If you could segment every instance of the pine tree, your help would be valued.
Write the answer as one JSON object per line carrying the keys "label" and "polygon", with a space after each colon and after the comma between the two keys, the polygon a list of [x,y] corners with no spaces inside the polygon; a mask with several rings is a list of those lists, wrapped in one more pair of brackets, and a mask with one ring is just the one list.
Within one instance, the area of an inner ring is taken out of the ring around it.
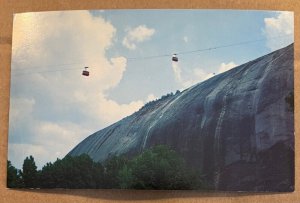
{"label": "pine tree", "polygon": [[31,155],[30,157],[26,157],[25,161],[24,159],[23,167],[22,176],[24,183],[25,187],[28,188],[36,188],[38,185],[38,176],[37,167],[35,163],[34,159]]}
{"label": "pine tree", "polygon": [[20,176],[20,171],[12,165],[10,161],[8,159],[7,164],[7,187],[10,188],[18,188],[23,187],[22,182],[22,180]]}

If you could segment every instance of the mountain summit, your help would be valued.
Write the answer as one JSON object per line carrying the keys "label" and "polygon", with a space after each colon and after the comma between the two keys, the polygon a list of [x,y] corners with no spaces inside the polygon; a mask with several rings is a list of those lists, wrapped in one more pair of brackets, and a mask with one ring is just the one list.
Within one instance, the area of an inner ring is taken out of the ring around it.
{"label": "mountain summit", "polygon": [[120,155],[133,156],[148,148],[159,144],[168,145],[183,156],[188,166],[196,168],[206,179],[211,188],[221,190],[244,190],[261,191],[265,190],[284,191],[293,191],[294,176],[294,112],[288,101],[289,96],[293,95],[294,85],[293,62],[294,64],[293,44],[284,48],[246,63],[195,85],[183,91],[168,95],[147,104],[137,112],[89,136],[75,147],[68,155],[75,156],[85,153],[89,155],[93,160],[101,162],[114,155]]}

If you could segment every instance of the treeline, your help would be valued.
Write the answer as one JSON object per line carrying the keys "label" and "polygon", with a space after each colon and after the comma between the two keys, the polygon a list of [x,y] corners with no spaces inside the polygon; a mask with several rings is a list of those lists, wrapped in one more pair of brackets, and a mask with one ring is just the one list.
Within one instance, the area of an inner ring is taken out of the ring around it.
{"label": "treeline", "polygon": [[157,102],[159,102],[167,99],[179,94],[180,92],[178,89],[175,93],[175,94],[172,92],[165,95],[161,96],[162,97],[151,101],[150,101],[147,103],[142,107],[141,108],[140,110],[144,109],[150,106],[151,106]]}
{"label": "treeline", "polygon": [[173,150],[165,146],[160,145],[149,149],[137,156],[131,159],[121,156],[115,156],[103,163],[94,162],[89,156],[85,154],[75,157],[67,156],[62,159],[58,159],[53,163],[47,163],[41,170],[37,170],[33,156],[25,158],[22,170],[16,169],[8,160],[7,171],[7,184],[9,188],[111,188],[134,189],[200,189],[204,186],[201,180],[201,176],[195,171],[186,167],[182,158]]}

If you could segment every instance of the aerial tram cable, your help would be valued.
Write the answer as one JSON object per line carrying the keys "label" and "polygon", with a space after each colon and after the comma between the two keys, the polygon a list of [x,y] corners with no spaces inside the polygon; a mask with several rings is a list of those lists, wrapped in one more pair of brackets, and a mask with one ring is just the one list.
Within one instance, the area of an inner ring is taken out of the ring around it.
{"label": "aerial tram cable", "polygon": [[27,72],[23,73],[13,74],[10,76],[18,76],[16,77],[20,76],[29,75],[39,73],[49,73],[54,72],[52,73],[56,72],[67,71],[72,71],[77,69],[77,70],[81,69],[82,71],[82,68],[78,68],[79,67],[75,68],[67,68],[63,69],[49,70],[41,71]]}
{"label": "aerial tram cable", "polygon": [[[265,38],[260,38],[262,39],[251,40],[235,43],[230,44],[226,44],[218,46],[211,47],[203,49],[194,50],[188,51],[177,52],[173,54],[165,54],[157,55],[142,57],[127,58],[127,60],[137,60],[150,59],[157,58],[168,57],[172,56],[172,61],[177,62],[178,62],[178,55],[192,54],[193,53],[209,51],[218,49],[230,47],[243,45],[268,40]],[[283,35],[270,38],[268,39],[273,39],[287,37],[292,35],[294,34],[286,34],[288,35]],[[177,57],[177,61],[176,59]],[[174,59],[176,60],[173,60]]]}
{"label": "aerial tram cable", "polygon": [[[235,43],[224,45],[217,46],[208,48],[195,50],[178,52],[171,54],[163,54],[150,56],[138,57],[128,57],[127,59],[128,61],[141,60],[158,58],[167,57],[171,57],[172,62],[178,62],[179,60],[178,54],[179,55],[191,54],[193,53],[209,51],[224,48],[242,45],[253,43],[266,40],[266,38],[261,38],[263,39],[259,39],[246,41]],[[17,74],[12,74],[12,76],[18,76],[31,74],[49,72],[53,72],[64,71],[78,69],[80,68],[68,68],[66,69],[48,70],[42,71],[28,72]],[[79,64],[84,64],[82,63],[64,63],[66,64],[47,65],[42,67],[57,67],[74,65]],[[82,73],[83,76],[89,76],[89,71],[87,71],[87,67],[85,67]],[[272,39],[286,37],[293,35],[291,34],[286,34],[288,35],[283,35],[270,38],[268,39]],[[28,69],[26,70],[13,70],[16,71],[27,71]],[[33,67],[37,67],[39,66],[35,66]]]}

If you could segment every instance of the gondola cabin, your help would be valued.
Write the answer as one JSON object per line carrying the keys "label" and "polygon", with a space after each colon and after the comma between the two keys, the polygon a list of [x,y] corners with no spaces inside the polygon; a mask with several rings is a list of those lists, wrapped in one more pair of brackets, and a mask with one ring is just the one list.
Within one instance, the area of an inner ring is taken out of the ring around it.
{"label": "gondola cabin", "polygon": [[89,67],[85,67],[85,68],[82,73],[83,76],[89,76],[89,71],[86,69]]}
{"label": "gondola cabin", "polygon": [[177,62],[178,62],[178,58],[176,54],[173,54],[172,59],[172,61]]}

